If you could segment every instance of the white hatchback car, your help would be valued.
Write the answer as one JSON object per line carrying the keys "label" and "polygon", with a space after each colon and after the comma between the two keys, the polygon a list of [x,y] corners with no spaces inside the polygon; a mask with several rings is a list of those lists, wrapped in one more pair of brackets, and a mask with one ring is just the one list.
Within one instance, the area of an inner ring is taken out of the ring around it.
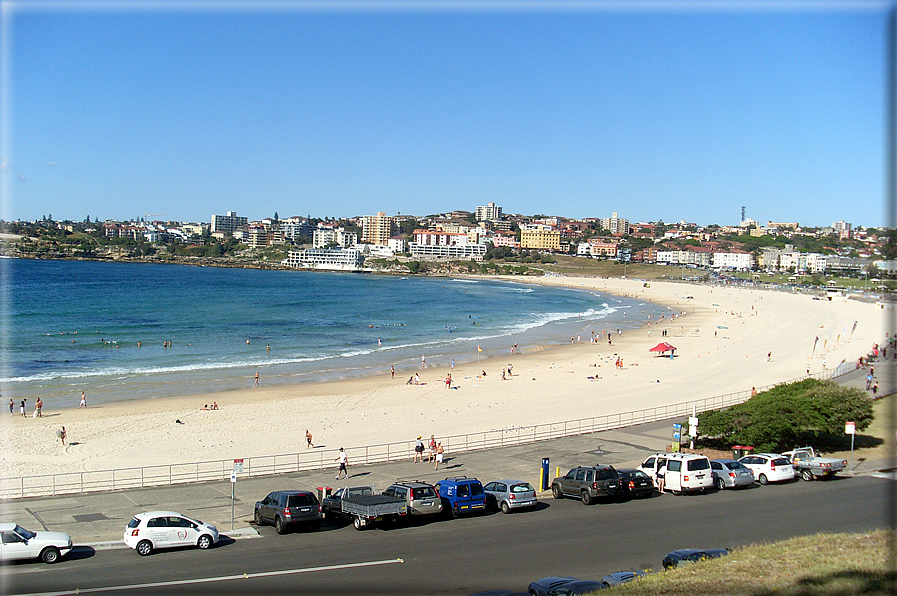
{"label": "white hatchback car", "polygon": [[195,545],[202,549],[207,549],[219,541],[219,533],[215,526],[188,518],[176,512],[164,511],[156,511],[138,514],[130,521],[124,532],[124,543],[129,547],[134,549],[142,556],[149,555],[154,549]]}
{"label": "white hatchback car", "polygon": [[33,532],[13,523],[0,523],[0,560],[5,562],[11,560],[39,558],[45,562],[51,564],[57,562],[60,557],[71,551],[73,544],[70,535],[60,532]]}
{"label": "white hatchback car", "polygon": [[785,482],[793,480],[795,476],[794,468],[790,461],[783,455],[770,453],[760,453],[743,456],[738,461],[753,471],[755,478],[760,484],[765,485],[771,482]]}

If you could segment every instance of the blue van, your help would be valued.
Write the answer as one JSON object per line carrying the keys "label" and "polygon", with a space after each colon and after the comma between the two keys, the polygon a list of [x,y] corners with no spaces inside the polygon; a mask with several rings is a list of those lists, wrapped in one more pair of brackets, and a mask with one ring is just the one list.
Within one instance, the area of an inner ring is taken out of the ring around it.
{"label": "blue van", "polygon": [[462,514],[466,514],[485,511],[486,507],[486,498],[483,486],[479,480],[462,476],[443,479],[435,485],[443,505],[443,510],[450,512],[452,517],[455,518]]}

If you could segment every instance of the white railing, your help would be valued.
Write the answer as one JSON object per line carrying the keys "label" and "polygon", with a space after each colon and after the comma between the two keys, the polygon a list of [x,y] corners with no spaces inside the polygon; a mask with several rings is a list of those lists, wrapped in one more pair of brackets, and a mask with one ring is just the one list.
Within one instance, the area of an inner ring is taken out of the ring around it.
{"label": "white railing", "polygon": [[[0,479],[0,499],[45,496],[159,486],[229,479],[234,467],[233,459],[219,460],[95,471],[89,471]],[[622,413],[530,426],[513,427],[444,437],[441,442],[448,453],[459,453],[525,444],[660,421],[729,406],[746,401],[750,396],[750,390]],[[337,450],[317,449],[303,452],[245,458],[242,477],[265,476],[293,472],[318,470],[334,466]],[[347,448],[348,460],[355,465],[382,463],[412,458],[415,440]],[[855,363],[845,363],[834,369],[811,375],[820,379],[832,379],[857,369]],[[757,388],[761,392],[773,386]]]}

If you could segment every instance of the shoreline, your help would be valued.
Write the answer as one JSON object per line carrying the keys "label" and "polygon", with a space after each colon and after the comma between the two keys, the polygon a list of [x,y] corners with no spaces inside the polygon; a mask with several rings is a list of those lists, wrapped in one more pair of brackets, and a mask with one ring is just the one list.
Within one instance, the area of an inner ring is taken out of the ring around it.
{"label": "shoreline", "polygon": [[[320,449],[412,441],[417,436],[443,436],[574,419],[635,410],[762,387],[806,376],[808,365],[813,373],[859,357],[884,338],[879,307],[849,299],[838,302],[813,301],[809,296],[744,288],[716,287],[653,281],[648,289],[639,281],[614,278],[545,277],[515,281],[570,287],[644,299],[684,314],[613,335],[613,347],[584,335],[579,342],[532,351],[521,345],[519,354],[492,355],[480,363],[459,363],[452,376],[458,388],[446,390],[444,380],[449,366],[417,368],[425,385],[406,385],[407,369],[390,380],[388,372],[364,378],[269,387],[247,388],[219,392],[103,405],[84,409],[45,411],[42,419],[7,417],[0,447],[4,477],[216,460],[301,452],[305,449],[304,432],[308,427]],[[812,353],[813,337],[838,333],[858,320],[854,336],[845,337]],[[677,347],[676,358],[656,357],[647,350],[663,339]],[[63,448],[52,434],[65,423],[70,443]],[[503,382],[500,369],[513,362],[513,376]],[[200,411],[203,404],[218,401],[219,411]],[[476,379],[481,369],[487,372],[486,378]],[[614,366],[618,356],[624,366]]]}

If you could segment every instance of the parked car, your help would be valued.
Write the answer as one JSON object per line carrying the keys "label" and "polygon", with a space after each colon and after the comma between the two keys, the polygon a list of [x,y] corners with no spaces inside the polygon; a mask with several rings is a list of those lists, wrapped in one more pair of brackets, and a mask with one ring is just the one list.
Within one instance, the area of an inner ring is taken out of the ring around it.
{"label": "parked car", "polygon": [[635,571],[625,571],[617,572],[606,575],[602,578],[602,582],[607,587],[618,585],[632,581],[640,577],[646,576],[649,572],[645,570],[637,570]]}
{"label": "parked car", "polygon": [[283,534],[298,526],[303,525],[313,530],[321,529],[322,510],[317,498],[314,493],[307,491],[274,491],[267,495],[263,500],[256,503],[254,511],[254,520],[256,525],[260,526],[266,523],[273,523],[277,534]]}
{"label": "parked car", "polygon": [[559,499],[569,496],[581,499],[585,505],[590,505],[596,498],[603,497],[617,498],[621,495],[620,480],[614,467],[610,465],[601,464],[594,466],[582,466],[571,469],[565,476],[554,479],[551,486],[552,494],[555,499]]}
{"label": "parked car", "polygon": [[548,590],[573,581],[578,581],[577,578],[569,577],[544,577],[529,584],[528,593],[533,596],[548,596]]}
{"label": "parked car", "polygon": [[765,485],[771,482],[787,482],[793,480],[795,476],[794,468],[790,461],[784,456],[779,454],[765,453],[759,453],[744,456],[738,460],[753,471],[756,479],[761,485]]}
{"label": "parked car", "polygon": [[434,486],[421,481],[399,481],[386,489],[382,494],[406,500],[408,514],[417,516],[438,514],[442,512],[443,508],[441,500]]}
{"label": "parked car", "polygon": [[435,486],[442,501],[444,511],[448,511],[454,519],[462,514],[481,512],[485,510],[486,500],[483,485],[475,478],[469,478],[465,476],[447,478],[438,482]]}
{"label": "parked car", "polygon": [[664,558],[662,562],[664,569],[668,569],[685,565],[695,562],[728,555],[731,551],[727,548],[717,548],[715,549],[685,549],[675,550],[667,554]]}
{"label": "parked car", "polygon": [[528,508],[533,507],[538,503],[535,490],[528,482],[517,480],[505,479],[487,483],[484,487],[487,502],[487,506],[499,509],[506,514],[516,509]]}
{"label": "parked car", "polygon": [[795,470],[796,474],[806,481],[811,481],[818,478],[829,478],[844,470],[848,464],[847,460],[832,458],[827,458],[819,456],[812,447],[801,447],[793,450],[784,452],[782,455],[788,458]]}
{"label": "parked car", "polygon": [[713,486],[712,472],[709,457],[695,454],[680,453],[657,453],[647,458],[638,468],[648,474],[658,486],[657,475],[661,468],[665,469],[664,490],[670,490],[674,495],[686,492],[704,492]]}
{"label": "parked car", "polygon": [[626,468],[624,469],[617,469],[617,473],[620,480],[622,495],[626,498],[649,497],[653,494],[655,487],[650,477],[644,472],[637,469]]}
{"label": "parked car", "polygon": [[548,590],[548,596],[583,596],[607,587],[601,581],[591,580],[576,580],[578,581],[569,582]]}
{"label": "parked car", "polygon": [[136,550],[138,554],[145,556],[151,554],[156,549],[195,545],[202,549],[208,549],[219,541],[219,534],[216,527],[171,511],[154,511],[137,514],[128,524],[124,533],[124,543],[129,547]]}
{"label": "parked car", "polygon": [[753,471],[739,461],[728,459],[721,459],[717,460],[711,460],[711,465],[714,485],[720,490],[727,488],[738,488],[751,485],[755,482]]}
{"label": "parked car", "polygon": [[55,563],[72,549],[73,545],[70,535],[62,532],[32,532],[14,523],[0,523],[0,560],[4,561],[39,558],[44,562],[50,564]]}
{"label": "parked car", "polygon": [[407,505],[404,499],[376,493],[372,486],[341,487],[334,493],[323,498],[322,505],[322,512],[329,518],[339,518],[351,520],[356,530],[363,530],[374,523],[385,521],[396,521],[407,514]]}

